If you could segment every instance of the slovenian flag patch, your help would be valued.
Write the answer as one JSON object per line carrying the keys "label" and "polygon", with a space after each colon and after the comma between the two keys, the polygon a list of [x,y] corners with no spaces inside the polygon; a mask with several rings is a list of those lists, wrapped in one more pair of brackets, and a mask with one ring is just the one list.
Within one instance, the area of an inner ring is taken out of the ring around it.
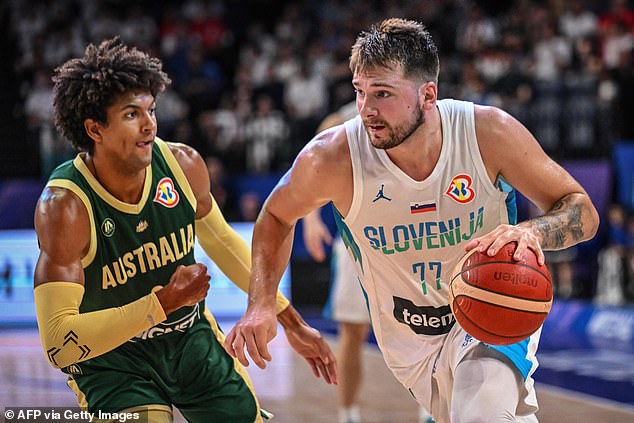
{"label": "slovenian flag patch", "polygon": [[434,211],[438,210],[435,202],[410,202],[410,213],[412,214],[428,212]]}

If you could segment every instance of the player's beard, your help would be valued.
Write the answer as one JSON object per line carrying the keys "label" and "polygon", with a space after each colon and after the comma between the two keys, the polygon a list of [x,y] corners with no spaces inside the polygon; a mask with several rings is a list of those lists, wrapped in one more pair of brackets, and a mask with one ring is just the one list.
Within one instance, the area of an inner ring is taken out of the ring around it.
{"label": "player's beard", "polygon": [[[381,121],[368,121],[364,122],[365,127],[371,142],[375,148],[387,150],[395,147],[401,144],[417,130],[425,121],[425,115],[422,111],[418,99],[414,109],[414,113],[411,119],[395,127],[391,127],[387,122]],[[376,137],[368,130],[368,125],[377,125],[377,124],[385,127],[386,136]]]}

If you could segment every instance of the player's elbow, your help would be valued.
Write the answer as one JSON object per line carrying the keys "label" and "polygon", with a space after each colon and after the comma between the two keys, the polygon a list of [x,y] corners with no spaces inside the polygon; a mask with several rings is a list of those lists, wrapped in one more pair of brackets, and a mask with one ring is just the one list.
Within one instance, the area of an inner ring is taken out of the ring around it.
{"label": "player's elbow", "polygon": [[53,368],[60,369],[75,364],[76,360],[72,359],[66,352],[63,345],[61,349],[53,342],[47,342],[42,336],[41,340],[44,353],[48,362]]}
{"label": "player's elbow", "polygon": [[[48,343],[42,342],[43,349],[47,360],[51,366],[57,369],[61,369],[73,365],[91,358],[90,349],[87,345],[78,345],[73,342],[68,342],[65,344],[54,343]],[[66,338],[71,339],[72,335]]]}
{"label": "player's elbow", "polygon": [[588,197],[589,208],[588,213],[588,239],[593,239],[597,232],[600,222],[600,217],[598,212]]}
{"label": "player's elbow", "polygon": [[48,351],[44,351],[47,356],[48,361],[51,366],[56,369],[62,369],[73,364],[75,364],[74,362],[69,360],[68,362],[64,361],[54,362],[50,360]]}
{"label": "player's elbow", "polygon": [[580,218],[571,220],[572,226],[577,226],[573,223],[577,220],[581,234],[576,237],[578,242],[586,241],[592,239],[597,233],[600,221],[599,215],[589,196],[584,193],[576,193],[570,197],[572,201],[571,203],[573,215],[577,214]]}
{"label": "player's elbow", "polygon": [[47,360],[51,366],[57,369],[61,369],[77,363],[86,360],[92,351],[88,346],[80,342],[77,333],[81,333],[72,325],[73,321],[72,317],[66,316],[59,316],[45,322],[43,321],[38,321],[40,340]]}

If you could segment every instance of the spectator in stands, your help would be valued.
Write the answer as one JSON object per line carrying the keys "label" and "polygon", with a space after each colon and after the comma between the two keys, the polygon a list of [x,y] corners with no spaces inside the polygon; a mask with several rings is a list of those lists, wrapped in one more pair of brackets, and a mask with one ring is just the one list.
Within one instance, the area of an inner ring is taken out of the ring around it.
{"label": "spectator in stands", "polygon": [[289,129],[284,117],[280,111],[274,109],[274,105],[272,100],[267,94],[261,94],[256,101],[256,109],[254,114],[244,125],[247,170],[256,173],[264,173],[272,170],[275,166],[276,155],[282,152],[287,143],[289,133]]}
{"label": "spectator in stands", "polygon": [[575,41],[581,38],[592,36],[597,32],[597,16],[590,10],[584,8],[583,0],[571,0],[567,2],[567,10],[559,17],[559,26],[560,32],[570,40]]}
{"label": "spectator in stands", "polygon": [[540,36],[533,49],[534,63],[534,74],[536,79],[548,81],[556,81],[560,78],[562,70],[566,68],[570,62],[571,56],[571,49],[569,41],[565,38],[558,35],[554,23],[547,21],[542,28]]}
{"label": "spectator in stands", "polygon": [[597,289],[595,301],[600,304],[606,304],[619,305],[624,302],[624,287],[625,270],[624,263],[626,255],[626,247],[628,239],[628,235],[626,226],[627,218],[626,211],[622,205],[618,204],[612,204],[609,208],[607,218],[607,245],[599,252],[598,261],[599,269],[598,267]]}
{"label": "spectator in stands", "polygon": [[291,76],[286,83],[284,101],[289,116],[292,134],[292,139],[295,140],[295,149],[292,153],[293,158],[302,146],[306,139],[310,139],[317,127],[320,119],[324,116],[328,103],[328,96],[327,87],[325,83],[324,76],[314,73],[310,67],[308,62],[304,59],[300,64],[298,72]]}
{"label": "spectator in stands", "polygon": [[610,0],[610,8],[604,13],[599,16],[599,28],[600,32],[605,32],[608,28],[617,24],[623,25],[626,30],[630,32],[634,31],[634,12],[628,6],[628,0]]}

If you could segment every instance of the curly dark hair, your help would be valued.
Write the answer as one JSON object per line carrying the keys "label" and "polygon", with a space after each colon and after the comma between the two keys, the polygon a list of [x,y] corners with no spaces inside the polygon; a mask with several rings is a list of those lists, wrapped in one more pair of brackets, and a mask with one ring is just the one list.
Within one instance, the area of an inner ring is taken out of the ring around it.
{"label": "curly dark hair", "polygon": [[71,59],[55,69],[53,78],[54,86],[54,120],[56,128],[66,137],[77,150],[93,153],[94,142],[87,134],[83,124],[86,119],[93,119],[102,123],[107,123],[107,108],[116,102],[117,98],[124,93],[136,90],[148,91],[156,98],[171,82],[166,73],[162,71],[162,63],[158,58],[152,57],[136,48],[125,45],[118,36],[101,42],[99,46],[92,44],[87,46],[83,57]]}
{"label": "curly dark hair", "polygon": [[367,31],[363,31],[358,37],[352,48],[349,66],[352,72],[368,70],[376,66],[390,68],[401,65],[405,76],[421,78],[425,81],[431,81],[438,82],[439,64],[438,50],[430,34],[423,24],[415,21],[397,18],[389,18],[373,26]]}

